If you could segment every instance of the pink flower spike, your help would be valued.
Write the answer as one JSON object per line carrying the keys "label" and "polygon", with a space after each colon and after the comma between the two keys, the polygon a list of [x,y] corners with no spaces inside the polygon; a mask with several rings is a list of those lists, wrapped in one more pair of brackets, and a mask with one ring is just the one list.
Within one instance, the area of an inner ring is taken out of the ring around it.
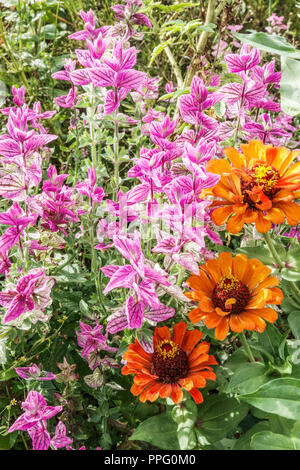
{"label": "pink flower spike", "polygon": [[258,49],[253,48],[250,53],[243,54],[227,54],[225,57],[226,64],[229,72],[232,73],[246,72],[246,71],[250,70],[259,63],[260,59],[260,54]]}
{"label": "pink flower spike", "polygon": [[8,307],[2,323],[7,323],[19,317],[23,313],[35,309],[43,311],[50,302],[50,293],[55,281],[54,279],[45,275],[44,271],[34,268],[19,280],[14,290],[12,290],[5,292],[0,292],[0,306]]}
{"label": "pink flower spike", "polygon": [[39,392],[35,391],[30,391],[27,396],[26,400],[22,403],[22,407],[25,411],[15,422],[9,429],[8,432],[12,432],[16,430],[27,430],[39,423],[43,424],[44,421],[53,417],[58,413],[62,411],[62,406],[55,406],[57,407],[48,406],[45,399]]}
{"label": "pink flower spike", "polygon": [[53,448],[56,449],[62,448],[72,444],[73,440],[66,435],[66,428],[65,424],[61,421],[60,420],[56,427],[54,436],[51,440],[50,443]]}
{"label": "pink flower spike", "polygon": [[25,101],[25,95],[26,91],[24,86],[17,88],[14,86],[12,86],[13,100],[14,103],[19,107],[23,105]]}
{"label": "pink flower spike", "polygon": [[33,366],[25,367],[15,368],[16,373],[22,378],[26,380],[30,380],[33,379],[42,381],[46,381],[56,379],[56,375],[50,372],[42,371],[40,369],[36,364],[31,365]]}

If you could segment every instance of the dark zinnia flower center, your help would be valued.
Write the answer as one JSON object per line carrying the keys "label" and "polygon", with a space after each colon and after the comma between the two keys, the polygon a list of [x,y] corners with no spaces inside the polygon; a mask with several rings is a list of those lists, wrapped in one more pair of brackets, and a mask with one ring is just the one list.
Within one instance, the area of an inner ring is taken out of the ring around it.
{"label": "dark zinnia flower center", "polygon": [[188,359],[186,354],[177,344],[170,340],[163,340],[157,347],[153,354],[152,359],[152,370],[151,372],[158,376],[161,382],[166,383],[176,383],[179,379],[187,376],[189,369]]}
{"label": "dark zinnia flower center", "polygon": [[255,207],[255,201],[251,198],[251,194],[255,193],[255,188],[259,187],[268,198],[271,199],[273,198],[277,191],[276,186],[280,177],[279,172],[273,167],[264,163],[258,163],[250,169],[247,173],[247,175],[241,177],[241,191],[244,196],[244,202],[249,204],[251,207]]}
{"label": "dark zinnia flower center", "polygon": [[214,287],[212,295],[212,301],[215,308],[217,307],[226,312],[234,314],[238,314],[243,312],[248,303],[250,299],[250,292],[247,286],[242,282],[231,275],[227,275],[222,277],[218,284]]}

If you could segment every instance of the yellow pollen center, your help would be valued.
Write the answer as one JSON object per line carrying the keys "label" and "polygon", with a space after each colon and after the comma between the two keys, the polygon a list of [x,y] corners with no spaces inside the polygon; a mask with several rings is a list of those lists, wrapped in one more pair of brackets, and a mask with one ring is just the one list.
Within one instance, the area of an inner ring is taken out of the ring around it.
{"label": "yellow pollen center", "polygon": [[165,360],[173,358],[179,354],[180,350],[179,346],[177,344],[170,340],[163,340],[158,346],[156,350],[156,351],[163,360]]}
{"label": "yellow pollen center", "polygon": [[227,275],[222,277],[218,284],[219,289],[226,293],[232,292],[235,288],[236,290],[240,282],[233,276],[231,275]]}
{"label": "yellow pollen center", "polygon": [[252,174],[256,182],[256,183],[260,184],[264,186],[264,191],[270,190],[274,188],[278,182],[279,176],[278,172],[272,166],[268,166],[261,164],[263,165],[257,165],[257,166],[253,168],[252,172],[254,172]]}

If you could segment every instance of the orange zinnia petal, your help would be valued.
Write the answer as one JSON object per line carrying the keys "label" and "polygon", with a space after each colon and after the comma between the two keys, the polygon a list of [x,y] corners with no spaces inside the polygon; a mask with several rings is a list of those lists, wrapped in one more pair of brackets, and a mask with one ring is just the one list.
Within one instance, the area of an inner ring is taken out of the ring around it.
{"label": "orange zinnia petal", "polygon": [[219,256],[219,263],[221,274],[222,276],[229,275],[232,273],[232,256],[230,252],[221,252]]}
{"label": "orange zinnia petal", "polygon": [[258,212],[258,216],[256,222],[255,221],[257,231],[261,233],[265,233],[269,231],[271,227],[271,220],[269,217],[265,216],[260,212]]}
{"label": "orange zinnia petal", "polygon": [[189,312],[188,317],[193,324],[198,322],[201,321],[204,316],[207,315],[207,312],[202,312],[200,308],[195,308]]}
{"label": "orange zinnia petal", "polygon": [[228,147],[223,150],[223,151],[225,155],[229,158],[234,167],[241,169],[245,167],[246,165],[246,160],[244,156],[245,155],[240,154],[235,148],[231,147]]}
{"label": "orange zinnia petal", "polygon": [[230,318],[230,326],[231,330],[235,332],[240,333],[244,330],[244,324],[241,320],[239,316],[240,315],[231,315]]}
{"label": "orange zinnia petal", "polygon": [[171,384],[162,384],[159,391],[161,399],[162,398],[168,398],[170,396],[172,389],[172,388]]}
{"label": "orange zinnia petal", "polygon": [[194,388],[189,391],[190,394],[196,403],[197,404],[199,404],[203,402],[203,397],[201,393],[198,389],[194,387]]}
{"label": "orange zinnia petal", "polygon": [[228,317],[223,317],[225,318],[222,318],[220,323],[216,326],[215,332],[215,336],[217,340],[223,341],[226,337],[228,335],[229,329],[229,321]]}
{"label": "orange zinnia petal", "polygon": [[186,332],[185,336],[182,343],[182,348],[186,353],[188,357],[189,355],[194,348],[196,344],[200,341],[203,335],[203,333],[196,329],[191,331]]}
{"label": "orange zinnia petal", "polygon": [[230,215],[234,212],[233,207],[232,205],[229,206],[221,207],[213,211],[212,216],[211,215],[213,222],[217,225],[223,225],[227,220]]}
{"label": "orange zinnia petal", "polygon": [[183,322],[177,323],[179,324],[174,325],[173,329],[172,340],[173,341],[181,347],[184,336],[186,331],[186,327],[187,327],[186,323],[182,321]]}
{"label": "orange zinnia petal", "polygon": [[228,220],[226,228],[230,233],[235,234],[241,231],[243,227],[245,222],[244,219],[244,215],[242,214],[237,214],[233,216]]}
{"label": "orange zinnia petal", "polygon": [[165,327],[157,327],[154,334],[153,341],[154,349],[162,340],[166,339],[170,339],[171,337],[170,331],[168,327],[164,326]]}
{"label": "orange zinnia petal", "polygon": [[173,384],[172,387],[171,397],[174,403],[177,404],[181,402],[183,398],[183,392],[181,388],[180,388],[178,384]]}

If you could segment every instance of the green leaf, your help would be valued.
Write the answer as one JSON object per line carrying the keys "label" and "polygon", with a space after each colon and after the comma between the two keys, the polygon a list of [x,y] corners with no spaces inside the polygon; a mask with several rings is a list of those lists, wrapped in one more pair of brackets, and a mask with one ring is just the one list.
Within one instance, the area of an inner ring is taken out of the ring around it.
{"label": "green leaf", "polygon": [[279,434],[274,433],[270,431],[261,431],[253,436],[251,440],[251,449],[256,450],[300,450],[300,439],[294,437],[290,437]]}
{"label": "green leaf", "polygon": [[18,434],[18,432],[14,432],[4,436],[0,435],[0,450],[10,450],[13,446],[17,438]]}
{"label": "green leaf", "polygon": [[255,258],[260,260],[263,264],[271,265],[275,264],[272,256],[270,252],[267,247],[260,246],[256,246],[254,247],[240,247],[235,251],[238,253],[246,254],[248,258]]}
{"label": "green leaf", "polygon": [[270,430],[275,433],[290,436],[295,423],[295,421],[290,419],[283,418],[282,416],[274,415],[274,414],[269,417]]}
{"label": "green leaf", "polygon": [[261,363],[256,362],[254,363],[247,363],[242,365],[236,370],[229,383],[226,392],[228,393],[232,393],[247,394],[252,393],[258,389],[261,385],[268,382],[268,379],[266,375],[267,370],[265,366]]}
{"label": "green leaf", "polygon": [[180,97],[180,96],[184,94],[188,94],[190,91],[190,87],[186,87],[185,89],[180,89],[175,91],[171,93],[165,94],[161,96],[160,97],[158,101],[164,100],[167,99],[172,98],[175,100]]}
{"label": "green leaf", "polygon": [[0,382],[3,381],[7,381],[11,379],[12,378],[17,377],[17,375],[14,369],[15,368],[9,368],[11,369],[4,370],[0,372]]}
{"label": "green leaf", "polygon": [[288,314],[292,313],[294,311],[300,311],[300,299],[294,299],[296,298],[290,296],[289,294],[290,290],[289,287],[289,283],[283,279],[281,282],[281,286],[282,290],[286,293],[280,306],[283,311]]}
{"label": "green leaf", "polygon": [[192,399],[188,399],[178,405],[174,406],[172,410],[172,415],[173,419],[177,424],[177,432],[179,445],[181,450],[187,450],[192,449],[196,446],[197,442],[195,433],[193,428],[197,418],[197,406]]}
{"label": "green leaf", "polygon": [[185,2],[169,5],[168,6],[161,3],[162,2],[158,2],[156,3],[151,3],[151,5],[147,8],[143,8],[142,12],[146,13],[144,12],[150,11],[154,8],[157,8],[165,12],[176,12],[186,8],[198,6],[202,3],[198,2]]}
{"label": "green leaf", "polygon": [[257,408],[265,412],[279,415],[289,419],[300,420],[300,380],[293,378],[278,378],[280,379],[275,379],[263,385],[255,392],[251,394],[238,396],[240,399]]}
{"label": "green leaf", "polygon": [[290,268],[284,268],[281,270],[281,274],[283,278],[283,279],[294,282],[296,281],[300,281],[300,272],[295,271]]}
{"label": "green leaf", "polygon": [[[284,112],[292,116],[297,116],[300,112],[300,61],[291,59],[291,58],[282,57],[281,60],[282,75],[280,83],[281,107]],[[299,257],[298,262],[299,264]]]}
{"label": "green leaf", "polygon": [[170,39],[160,44],[153,49],[149,64],[149,66],[151,66],[157,56],[163,52],[163,50],[171,44],[172,44],[173,40],[174,39]]}
{"label": "green leaf", "polygon": [[286,261],[294,268],[300,270],[300,246],[299,242],[297,238],[294,238],[289,248],[287,253],[287,257]]}
{"label": "green leaf", "polygon": [[235,398],[229,398],[224,395],[221,394],[217,395],[212,395],[207,398],[201,406],[199,406],[198,417],[199,426],[196,428],[196,432],[198,440],[201,445],[205,445],[213,443],[226,437],[228,433],[235,429],[239,423],[244,419],[248,412],[248,406],[241,402]]}
{"label": "green leaf", "polygon": [[266,328],[264,332],[258,335],[258,343],[259,349],[262,353],[265,352],[269,355],[276,359],[278,355],[278,350],[284,338],[277,329],[274,325],[269,323]]}
{"label": "green leaf", "polygon": [[214,105],[214,109],[215,113],[219,118],[223,117],[226,111],[226,105],[223,101],[219,101]]}
{"label": "green leaf", "polygon": [[170,450],[180,450],[177,435],[177,425],[169,414],[164,413],[154,416],[141,423],[128,440],[139,440],[147,442],[161,449]]}
{"label": "green leaf", "polygon": [[8,95],[8,91],[6,85],[3,81],[0,81],[0,106],[3,106],[5,102],[6,98]]}
{"label": "green leaf", "polygon": [[269,425],[267,421],[261,421],[253,426],[244,434],[237,440],[233,447],[233,450],[250,450],[250,445],[252,436],[261,431],[269,430]]}
{"label": "green leaf", "polygon": [[300,340],[300,311],[294,311],[288,315],[288,322],[293,334],[295,338]]}
{"label": "green leaf", "polygon": [[253,31],[247,34],[243,33],[234,33],[234,36],[242,42],[248,44],[252,45],[258,49],[266,51],[271,53],[293,58],[300,58],[300,51],[296,49],[293,45],[287,42],[282,36],[276,35],[272,35],[262,32]]}

